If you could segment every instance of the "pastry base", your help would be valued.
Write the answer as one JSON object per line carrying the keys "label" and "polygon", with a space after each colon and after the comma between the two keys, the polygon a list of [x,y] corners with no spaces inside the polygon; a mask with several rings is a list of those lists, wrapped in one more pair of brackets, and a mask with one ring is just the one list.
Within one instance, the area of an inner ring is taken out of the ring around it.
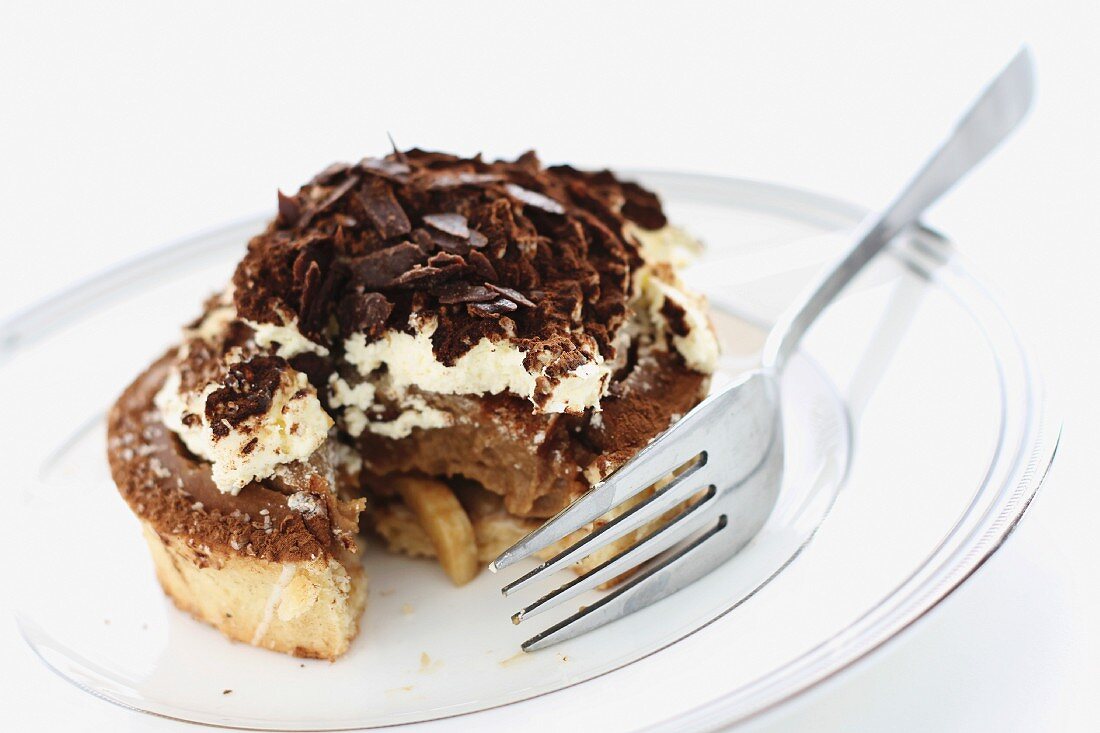
{"label": "pastry base", "polygon": [[157,576],[165,592],[180,609],[213,626],[231,639],[296,656],[333,660],[345,652],[358,632],[359,619],[366,605],[367,581],[357,558],[349,555],[346,562],[322,558],[316,560],[280,563],[247,556],[193,548],[182,537],[158,534],[149,522],[142,521],[143,533],[151,553]]}

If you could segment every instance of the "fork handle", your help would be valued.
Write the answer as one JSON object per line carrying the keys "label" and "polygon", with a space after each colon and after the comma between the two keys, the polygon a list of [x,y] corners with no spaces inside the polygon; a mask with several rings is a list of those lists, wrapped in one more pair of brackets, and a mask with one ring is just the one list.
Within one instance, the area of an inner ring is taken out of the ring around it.
{"label": "fork handle", "polygon": [[1025,46],[987,87],[959,121],[953,131],[896,197],[881,213],[869,215],[861,222],[853,236],[853,244],[847,253],[808,293],[781,317],[768,336],[762,358],[764,368],[780,372],[806,332],[816,319],[847,285],[897,234],[917,221],[928,207],[949,190],[1016,128],[1026,115],[1034,97],[1034,72],[1030,53]]}

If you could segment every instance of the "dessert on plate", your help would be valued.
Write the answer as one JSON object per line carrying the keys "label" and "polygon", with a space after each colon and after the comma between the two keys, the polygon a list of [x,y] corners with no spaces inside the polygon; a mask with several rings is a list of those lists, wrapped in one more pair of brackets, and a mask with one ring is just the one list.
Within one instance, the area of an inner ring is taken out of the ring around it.
{"label": "dessert on plate", "polygon": [[178,606],[235,639],[295,655],[334,659],[349,648],[365,605],[369,566],[361,563],[364,535],[374,535],[389,551],[437,558],[454,583],[468,582],[483,564],[608,475],[703,398],[719,352],[703,300],[684,287],[676,272],[694,254],[695,242],[668,223],[656,195],[607,171],[583,172],[568,166],[544,167],[533,153],[499,162],[412,150],[328,167],[293,195],[278,194],[278,216],[252,240],[225,290],[207,300],[199,318],[184,327],[181,342],[149,366],[120,396],[108,418],[108,457],[119,491],[140,521],[162,587]]}

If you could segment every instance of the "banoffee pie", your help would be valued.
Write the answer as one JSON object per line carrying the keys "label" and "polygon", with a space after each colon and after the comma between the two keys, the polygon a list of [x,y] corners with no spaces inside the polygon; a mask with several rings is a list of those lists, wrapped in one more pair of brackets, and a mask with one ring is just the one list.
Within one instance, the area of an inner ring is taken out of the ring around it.
{"label": "banoffee pie", "polygon": [[612,472],[702,399],[719,355],[703,299],[687,290],[676,273],[698,249],[694,240],[669,224],[654,193],[609,173],[543,166],[533,153],[499,162],[412,150],[328,167],[293,195],[279,194],[277,216],[251,240],[226,289],[207,300],[200,316],[184,328],[180,342],[146,369],[122,394],[110,412],[108,457],[119,491],[140,521],[159,581],[176,605],[236,640],[300,656],[334,659],[349,649],[364,610],[370,562],[362,563],[365,536],[394,552],[437,559],[453,582],[466,583],[493,557]]}

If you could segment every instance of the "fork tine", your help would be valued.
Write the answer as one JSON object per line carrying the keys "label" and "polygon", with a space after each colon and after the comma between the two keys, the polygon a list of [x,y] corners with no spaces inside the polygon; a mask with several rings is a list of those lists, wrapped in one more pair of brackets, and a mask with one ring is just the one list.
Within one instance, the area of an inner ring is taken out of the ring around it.
{"label": "fork tine", "polygon": [[552,591],[513,615],[512,620],[517,624],[526,619],[553,608],[616,577],[629,570],[637,567],[677,544],[699,529],[702,523],[710,520],[705,515],[696,513],[715,496],[716,492],[712,487],[707,494],[690,505],[687,509],[651,534],[597,567]]}
{"label": "fork tine", "polygon": [[[496,572],[552,545],[573,532],[603,515],[611,509],[675,470],[700,452],[696,443],[690,439],[691,430],[686,418],[647,446],[632,459],[540,527],[506,550],[488,566],[491,571]],[[706,462],[705,451],[698,466]]]}
{"label": "fork tine", "polygon": [[681,550],[672,555],[613,593],[526,641],[522,645],[523,651],[536,651],[575,637],[648,606],[688,585],[708,573],[729,555],[724,553],[696,555],[691,554],[724,529],[727,523],[727,515],[721,515],[710,529]]}
{"label": "fork tine", "polygon": [[687,489],[688,481],[697,471],[701,464],[681,474],[656,492],[595,531],[582,538],[526,574],[502,588],[502,593],[507,596],[576,562],[630,532],[640,528],[700,489],[697,481],[691,483],[692,489]]}

